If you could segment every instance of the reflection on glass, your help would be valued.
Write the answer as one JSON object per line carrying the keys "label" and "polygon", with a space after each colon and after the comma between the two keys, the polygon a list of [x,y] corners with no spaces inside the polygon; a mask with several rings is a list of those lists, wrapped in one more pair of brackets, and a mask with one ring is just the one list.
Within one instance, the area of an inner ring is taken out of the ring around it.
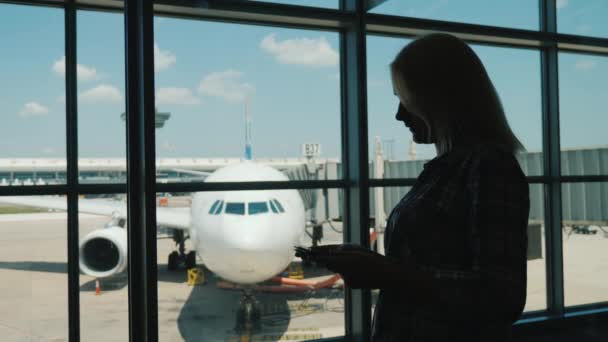
{"label": "reflection on glass", "polygon": [[574,1],[562,0],[556,0],[557,8],[558,32],[565,33],[588,36],[608,37],[608,27],[605,23],[605,19],[608,15],[608,2],[601,0],[578,0]]}
{"label": "reflection on glass", "polygon": [[608,183],[604,182],[593,183],[567,183],[562,185],[563,250],[564,262],[565,306],[571,306],[608,301],[608,250],[605,245],[608,241]]}
{"label": "reflection on glass", "polygon": [[122,194],[84,195],[79,200],[79,239],[80,295],[80,327],[81,341],[104,341],[111,337],[111,341],[128,341],[128,285],[127,264],[128,254],[126,224],[126,196]]}
{"label": "reflection on glass", "polygon": [[[157,216],[163,227],[159,232],[158,249],[159,299],[159,324],[160,340],[183,341],[198,340],[202,336],[212,341],[252,341],[305,340],[340,336],[344,335],[344,294],[341,280],[329,271],[312,264],[303,264],[299,258],[294,257],[293,247],[297,245],[332,244],[342,243],[341,190],[302,189],[290,190],[229,191],[192,193],[158,194],[161,205],[157,209]],[[225,201],[226,211],[217,215],[209,213],[210,208]],[[232,204],[238,204],[239,209],[241,214],[233,215],[228,212]],[[276,206],[279,202],[282,209],[281,213]]]}
{"label": "reflection on glass", "polygon": [[43,209],[44,205],[66,206],[65,197],[48,196],[26,197],[0,197],[0,335],[3,341],[25,341],[40,340],[67,341],[68,335],[67,284],[67,253],[66,249],[67,235],[66,213]]}
{"label": "reflection on glass", "polygon": [[[312,31],[164,18],[155,18],[156,58],[155,76],[157,117],[162,114],[164,122],[158,127],[156,143],[158,182],[218,181],[218,176],[211,174],[221,167],[251,161],[286,172],[276,178],[274,173],[263,179],[268,181],[337,179],[341,155],[339,37],[335,32]],[[237,181],[225,174],[221,181]],[[247,177],[236,178],[248,182]]]}
{"label": "reflection on glass", "polygon": [[[372,36],[367,37],[368,82],[368,93],[370,172],[370,178],[416,178],[421,171],[425,162],[435,157],[436,153],[434,145],[421,145],[413,142],[411,133],[401,122],[394,120],[399,101],[393,92],[389,65],[401,49],[410,42],[409,40]],[[472,46],[484,65],[500,97],[510,127],[527,150],[517,156],[525,175],[543,175],[542,152],[542,133],[539,56],[537,51],[480,46]],[[383,164],[378,168],[376,164]]]}
{"label": "reflection on glass", "polygon": [[125,122],[121,114],[125,112],[124,86],[125,84],[124,19],[121,14],[99,12],[79,11],[77,15],[77,47],[78,63],[77,70],[78,96],[79,182],[84,183],[126,183],[126,145]]}
{"label": "reflection on glass", "polygon": [[605,127],[608,127],[608,113],[606,109],[606,90],[608,86],[608,58],[579,54],[559,53],[560,101],[561,168],[564,175],[608,175],[608,137],[605,132]]}
{"label": "reflection on glass", "polygon": [[[546,261],[544,248],[545,244],[544,213],[544,196],[542,184],[529,184],[530,206],[528,226],[527,300],[524,311],[531,311],[542,310],[546,308]],[[409,191],[412,187],[378,187],[370,189],[370,216],[376,233],[372,233],[370,242],[373,248],[381,254],[385,254],[384,241],[384,231],[388,217],[395,206]],[[372,312],[380,290],[372,290]]]}
{"label": "reflection on glass", "polygon": [[65,71],[61,63],[64,53],[64,20],[63,11],[59,9],[10,5],[2,4],[0,8],[0,40],[2,44],[2,63],[0,63],[0,103],[2,122],[0,126],[0,186],[21,185],[40,185],[65,183],[66,162],[65,157]]}
{"label": "reflection on glass", "polygon": [[526,0],[498,1],[489,2],[484,0],[461,0],[457,1],[439,0],[411,0],[407,1],[395,0],[375,1],[380,4],[371,10],[372,13],[395,15],[419,18],[440,20],[497,26],[510,27],[523,29],[538,30],[539,16],[539,7],[538,2]]}

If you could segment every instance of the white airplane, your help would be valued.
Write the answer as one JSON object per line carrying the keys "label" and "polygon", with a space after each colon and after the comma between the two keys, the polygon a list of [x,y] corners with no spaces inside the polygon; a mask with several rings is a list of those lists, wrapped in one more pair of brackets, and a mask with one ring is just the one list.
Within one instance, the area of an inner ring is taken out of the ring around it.
{"label": "white airplane", "polygon": [[[273,277],[283,271],[295,257],[293,247],[300,244],[300,240],[305,231],[305,209],[298,190],[273,190],[198,192],[193,194],[191,208],[157,207],[157,225],[176,230],[174,237],[180,248],[169,255],[168,269],[175,269],[179,263],[185,263],[187,267],[194,267],[196,253],[200,256],[207,268],[226,280],[240,284],[255,284]],[[126,206],[124,202],[105,199],[81,199],[78,212],[111,216],[112,220],[102,227],[86,235],[80,242],[79,266],[82,273],[99,278],[108,277],[125,270],[127,266]],[[204,182],[267,181],[289,181],[288,177],[276,169],[247,160],[243,162],[218,169],[206,178]],[[11,196],[0,198],[0,202],[26,206],[59,210],[67,210],[65,197],[31,197]],[[185,238],[184,231],[192,239],[194,250],[185,255],[183,245]]]}

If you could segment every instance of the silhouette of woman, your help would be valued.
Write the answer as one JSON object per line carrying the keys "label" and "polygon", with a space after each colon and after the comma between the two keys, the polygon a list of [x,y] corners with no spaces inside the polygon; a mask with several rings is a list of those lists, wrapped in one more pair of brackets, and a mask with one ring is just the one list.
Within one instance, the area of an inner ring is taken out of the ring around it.
{"label": "silhouette of woman", "polygon": [[528,183],[515,157],[515,153],[524,148],[510,129],[497,93],[481,61],[468,45],[456,37],[446,34],[431,34],[411,42],[400,51],[390,66],[394,91],[400,102],[395,118],[410,129],[415,143],[436,145],[437,157],[427,162],[412,188],[393,209],[388,219],[384,240],[386,256],[358,247],[339,245],[313,247],[316,262],[342,275],[347,285],[353,288],[381,288],[374,313],[372,341],[509,341],[512,323],[522,314],[526,299],[527,231],[529,207]]}

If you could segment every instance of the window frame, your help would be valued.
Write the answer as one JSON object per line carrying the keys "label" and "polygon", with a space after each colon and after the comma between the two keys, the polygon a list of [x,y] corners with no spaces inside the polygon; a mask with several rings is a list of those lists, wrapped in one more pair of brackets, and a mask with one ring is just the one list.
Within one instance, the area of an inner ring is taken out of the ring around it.
{"label": "window frame", "polygon": [[[78,254],[78,195],[128,192],[130,218],[141,227],[155,224],[155,197],[157,192],[177,192],[282,189],[344,189],[344,219],[350,229],[344,232],[345,241],[369,246],[368,221],[370,187],[410,186],[415,179],[370,179],[368,172],[366,66],[366,36],[373,35],[407,38],[435,31],[449,32],[471,43],[533,49],[541,53],[541,75],[542,123],[544,175],[527,177],[529,182],[543,184],[545,188],[545,212],[547,263],[547,310],[527,312],[517,324],[523,325],[542,320],[554,321],[608,311],[608,301],[571,307],[564,307],[563,259],[561,223],[561,184],[576,182],[607,182],[608,175],[563,176],[560,172],[560,154],[558,52],[574,52],[608,56],[608,37],[596,37],[557,33],[557,8],[554,0],[539,0],[539,31],[366,13],[383,0],[341,0],[340,9],[327,9],[240,0],[175,1],[171,0],[158,0],[153,3],[143,0],[129,1],[126,19],[125,39],[132,43],[126,51],[128,62],[135,62],[134,67],[127,71],[127,98],[133,100],[132,120],[127,124],[128,136],[127,143],[129,170],[127,184],[91,184],[79,182],[78,174],[76,14],[80,9],[124,13],[124,2],[118,0],[1,0],[2,3],[63,8],[65,12],[66,100],[66,184],[0,187],[0,196],[67,195],[69,342],[80,341],[80,304]],[[154,15],[201,20],[253,24],[338,32],[340,37],[342,160],[344,171],[342,179],[323,181],[303,181],[164,184],[156,182],[154,171],[155,131],[143,109],[154,105],[153,79],[152,46],[153,19]],[[157,303],[156,238],[142,229],[130,231],[129,293],[131,341],[158,341]],[[367,341],[370,331],[370,291],[345,289],[345,308],[346,336],[329,340]]]}

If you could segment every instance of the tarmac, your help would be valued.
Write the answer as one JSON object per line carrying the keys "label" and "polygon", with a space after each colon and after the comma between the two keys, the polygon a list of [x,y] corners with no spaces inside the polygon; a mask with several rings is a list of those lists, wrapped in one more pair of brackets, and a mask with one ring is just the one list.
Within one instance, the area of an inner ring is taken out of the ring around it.
{"label": "tarmac", "polygon": [[[172,239],[158,239],[158,309],[159,341],[295,341],[344,335],[344,312],[343,289],[326,289],[304,294],[277,294],[263,293],[256,295],[262,307],[261,328],[255,332],[241,333],[235,331],[235,316],[241,292],[221,289],[215,285],[219,279],[209,272],[204,273],[207,281],[204,285],[188,286],[186,270],[167,272],[167,256],[175,247]],[[0,334],[2,341],[67,341],[68,331],[67,292],[67,225],[65,212],[0,215]],[[590,235],[564,233],[565,302],[568,306],[608,301],[608,238],[602,231],[592,227],[598,233]],[[82,341],[128,341],[128,276],[124,273],[100,281],[101,295],[95,294],[95,278],[80,275],[80,325]],[[546,307],[545,282],[545,258],[528,261],[528,293],[526,311],[541,310]],[[92,215],[80,215],[80,237],[103,226],[109,218]],[[325,279],[331,275],[319,269],[304,268],[305,278]],[[325,226],[325,243],[339,243],[341,235]]]}

